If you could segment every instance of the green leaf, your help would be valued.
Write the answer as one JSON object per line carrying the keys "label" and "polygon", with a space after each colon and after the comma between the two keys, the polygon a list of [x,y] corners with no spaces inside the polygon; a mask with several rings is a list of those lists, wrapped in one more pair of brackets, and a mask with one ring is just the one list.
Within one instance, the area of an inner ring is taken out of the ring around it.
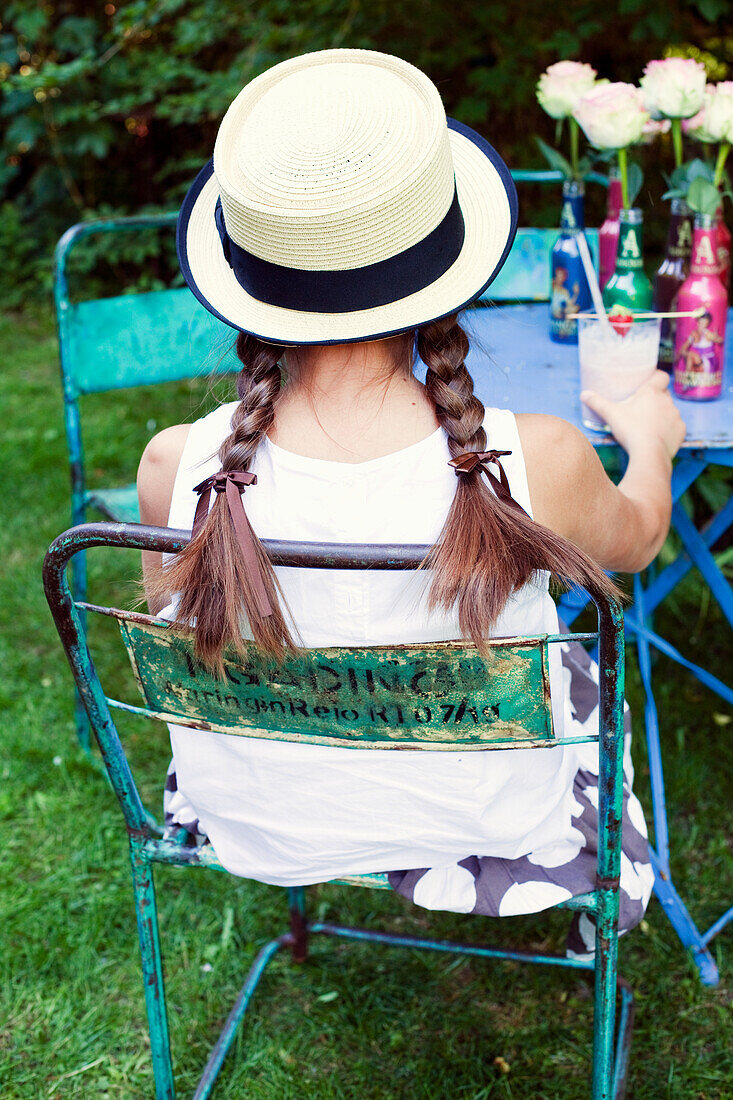
{"label": "green leaf", "polygon": [[44,132],[44,126],[40,118],[36,114],[30,115],[21,114],[15,117],[8,127],[5,136],[5,148],[10,152],[15,152],[21,145],[26,146],[30,149],[34,147],[38,139]]}
{"label": "green leaf", "polygon": [[682,164],[674,169],[667,179],[671,187],[678,188],[682,188],[686,189],[689,184],[688,173],[689,164]]}
{"label": "green leaf", "polygon": [[690,184],[694,179],[699,178],[708,179],[711,183],[713,180],[714,170],[712,166],[700,158],[697,158],[687,164],[687,179]]}
{"label": "green leaf", "polygon": [[716,187],[709,181],[698,176],[691,184],[687,193],[687,203],[695,212],[714,217],[720,201],[720,196]]}
{"label": "green leaf", "polygon": [[730,12],[729,0],[697,0],[694,5],[706,21],[710,23],[715,23],[720,16]]}
{"label": "green leaf", "polygon": [[62,21],[56,33],[55,46],[59,50],[73,54],[79,54],[93,48],[97,34],[97,26],[94,19],[80,16],[69,16]]}
{"label": "green leaf", "polygon": [[578,176],[580,179],[584,179],[588,176],[592,169],[592,163],[590,157],[584,156],[579,158],[578,163]]}
{"label": "green leaf", "polygon": [[535,140],[541,152],[547,161],[550,167],[563,173],[566,179],[572,179],[572,169],[568,160],[558,151],[551,147],[535,134]]}
{"label": "green leaf", "polygon": [[13,16],[13,28],[16,33],[25,37],[32,44],[36,43],[47,26],[49,10],[40,5],[34,6],[28,5],[28,9]]}

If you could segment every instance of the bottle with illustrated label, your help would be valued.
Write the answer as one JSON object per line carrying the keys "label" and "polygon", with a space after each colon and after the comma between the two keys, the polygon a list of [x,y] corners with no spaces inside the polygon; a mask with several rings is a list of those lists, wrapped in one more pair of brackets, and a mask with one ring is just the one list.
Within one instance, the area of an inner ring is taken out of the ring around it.
{"label": "bottle with illustrated label", "polygon": [[716,215],[716,250],[719,268],[719,276],[728,294],[730,294],[731,256],[731,233],[724,219],[724,213],[722,205],[718,209]]}
{"label": "bottle with illustrated label", "polygon": [[622,189],[619,169],[614,167],[610,169],[606,217],[599,231],[599,285],[602,290],[613,274],[617,255],[619,231],[619,216],[622,205]]}
{"label": "bottle with illustrated label", "polygon": [[616,304],[632,311],[648,311],[652,308],[653,294],[652,285],[644,270],[643,261],[643,216],[640,208],[636,207],[620,211],[619,222],[619,240],[614,274],[606,285],[603,291],[603,303],[608,310]]}
{"label": "bottle with illustrated label", "polygon": [[[676,296],[688,273],[692,241],[692,213],[684,200],[673,198],[664,259],[654,277],[653,286],[653,307],[656,312],[664,313],[676,310]],[[676,319],[666,317],[662,318],[658,367],[668,373],[673,371]]]}
{"label": "bottle with illustrated label", "polygon": [[584,187],[582,183],[567,180],[563,185],[563,201],[561,219],[561,233],[551,253],[550,324],[550,338],[555,342],[577,344],[578,338],[576,315],[590,308],[592,299],[577,243],[578,233],[584,229]]}
{"label": "bottle with illustrated label", "polygon": [[679,317],[676,331],[674,353],[674,392],[679,397],[692,400],[710,400],[721,396],[727,311],[727,293],[720,279],[716,243],[715,219],[698,213],[695,217],[690,273],[678,291],[677,304],[680,311],[702,311],[698,317]]}

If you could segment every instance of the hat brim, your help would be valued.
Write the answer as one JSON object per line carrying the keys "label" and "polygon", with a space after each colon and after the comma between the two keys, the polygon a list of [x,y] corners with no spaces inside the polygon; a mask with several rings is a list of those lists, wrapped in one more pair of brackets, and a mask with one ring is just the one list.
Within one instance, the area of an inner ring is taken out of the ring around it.
{"label": "hat brim", "polygon": [[177,225],[177,247],[180,266],[187,284],[203,306],[227,325],[270,342],[294,345],[345,343],[394,335],[458,311],[479,297],[499,272],[513,244],[519,215],[516,190],[509,170],[492,146],[468,127],[449,118],[448,122],[458,198],[465,223],[465,239],[458,257],[442,276],[421,290],[383,305],[353,312],[335,313],[311,312],[283,308],[256,299],[239,284],[224,255],[215,220],[215,209],[219,193],[211,159],[201,170],[183,201]]}

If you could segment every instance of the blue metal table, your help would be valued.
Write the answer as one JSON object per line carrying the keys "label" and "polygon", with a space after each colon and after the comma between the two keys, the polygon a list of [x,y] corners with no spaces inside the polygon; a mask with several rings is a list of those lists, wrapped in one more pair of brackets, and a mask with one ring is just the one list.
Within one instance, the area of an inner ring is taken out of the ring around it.
{"label": "blue metal table", "polygon": [[[645,717],[651,781],[655,845],[649,845],[656,875],[655,892],[683,945],[691,951],[704,984],[716,985],[720,976],[707,944],[733,917],[732,907],[704,933],[697,928],[672,880],[659,727],[652,682],[652,648],[674,660],[729,703],[733,703],[733,688],[690,661],[653,629],[652,613],[691,569],[698,567],[729,624],[733,627],[733,590],[716,563],[710,547],[733,525],[733,498],[699,531],[679,502],[683,494],[710,465],[733,466],[733,337],[727,341],[724,395],[715,402],[675,401],[687,426],[687,437],[674,466],[672,481],[673,508],[672,523],[684,547],[675,561],[659,571],[650,570],[645,584],[638,575],[634,579],[634,601],[626,615],[627,632],[636,642],[646,702]],[[463,315],[473,343],[468,362],[479,398],[487,405],[510,408],[517,413],[553,413],[576,424],[596,446],[616,444],[611,436],[585,429],[581,422],[577,347],[551,343],[548,333],[548,305],[499,305],[469,311]],[[582,608],[570,595],[563,600],[562,616],[570,624]],[[729,316],[729,331],[733,332],[733,309]]]}

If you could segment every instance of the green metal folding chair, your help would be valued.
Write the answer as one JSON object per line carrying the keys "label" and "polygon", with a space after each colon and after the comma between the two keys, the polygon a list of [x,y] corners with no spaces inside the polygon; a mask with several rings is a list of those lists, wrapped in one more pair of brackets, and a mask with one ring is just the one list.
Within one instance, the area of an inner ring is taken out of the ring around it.
{"label": "green metal folding chair", "polygon": [[[156,719],[197,726],[229,735],[347,746],[357,752],[374,748],[488,751],[518,747],[546,751],[568,742],[555,739],[549,693],[548,646],[573,638],[600,643],[600,738],[582,737],[574,741],[599,741],[600,763],[597,883],[594,892],[567,900],[560,907],[588,912],[597,924],[595,962],[452,943],[307,919],[304,887],[287,889],[291,926],[261,948],[205,1067],[193,1100],[208,1098],[265,967],[280,949],[289,948],[295,961],[303,961],[314,935],[595,971],[592,1100],[620,1100],[625,1088],[634,999],[617,974],[617,930],[621,842],[624,657],[623,619],[620,607],[600,593],[590,592],[599,612],[597,633],[505,639],[491,643],[491,660],[484,663],[475,648],[462,642],[298,651],[281,669],[271,668],[253,653],[228,659],[226,689],[195,660],[191,643],[164,620],[76,601],[66,578],[66,567],[76,554],[99,545],[177,553],[188,541],[188,533],[139,526],[104,523],[75,527],[54,540],[43,565],[46,595],[127,826],[157,1100],[175,1100],[153,875],[154,863],[223,870],[211,846],[184,847],[185,834],[170,840],[154,835],[112,717],[114,707]],[[413,569],[424,559],[426,546],[355,546],[265,542],[273,564],[304,568]],[[106,697],[89,651],[85,623],[91,613],[118,621],[143,699],[142,707]],[[341,884],[388,889],[386,875],[358,874],[338,880]],[[333,669],[326,692],[319,689],[318,668]],[[614,1042],[617,990],[621,1005]],[[297,706],[290,702],[296,682]]]}
{"label": "green metal folding chair", "polygon": [[[71,302],[68,275],[70,258],[94,236],[103,235],[109,240],[111,254],[119,236],[162,229],[173,233],[177,215],[169,214],[90,221],[72,226],[60,239],[55,252],[54,287],[64,408],[64,420],[70,467],[72,524],[83,523],[90,508],[113,520],[136,522],[139,517],[133,467],[130,471],[131,484],[88,489],[82,429],[83,400],[87,395],[176,381],[204,374],[224,374],[239,370],[240,364],[233,352],[234,333],[205,310],[187,288],[130,294]],[[87,584],[84,554],[73,561],[73,590],[78,599],[83,599]],[[82,708],[77,705],[77,735],[84,751],[90,752],[89,728]],[[220,346],[224,354],[211,355]]]}

